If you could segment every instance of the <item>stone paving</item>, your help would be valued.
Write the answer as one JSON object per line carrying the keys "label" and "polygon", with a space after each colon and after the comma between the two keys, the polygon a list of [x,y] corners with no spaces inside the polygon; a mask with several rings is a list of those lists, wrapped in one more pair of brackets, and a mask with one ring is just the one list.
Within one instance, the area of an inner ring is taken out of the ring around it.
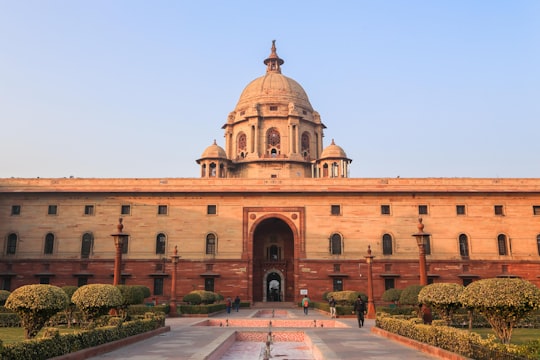
{"label": "stone paving", "polygon": [[[209,319],[205,318],[180,318],[167,318],[166,325],[171,326],[171,331],[90,359],[141,360],[167,360],[171,359],[194,360],[256,360],[260,357],[252,355],[260,345],[252,342],[246,343],[236,340],[236,332],[265,331],[268,329],[225,326],[193,326]],[[303,332],[306,336],[306,342],[295,343],[289,342],[279,344],[272,350],[273,358],[285,360],[316,359],[334,360],[343,359],[360,359],[364,360],[379,359],[389,360],[416,359],[438,359],[412,348],[372,334],[370,330],[375,320],[366,320],[364,328],[358,328],[355,318],[338,318],[338,322],[342,323],[344,327],[332,327],[272,328],[273,332]],[[289,319],[325,321],[330,319],[327,314],[312,310],[306,317],[300,308],[287,309]],[[252,319],[259,309],[244,309],[230,314],[220,313],[210,318],[220,320],[225,324],[228,319],[233,320]],[[316,350],[309,356],[312,348]],[[222,349],[221,353],[215,349]],[[229,353],[224,353],[227,348]]]}

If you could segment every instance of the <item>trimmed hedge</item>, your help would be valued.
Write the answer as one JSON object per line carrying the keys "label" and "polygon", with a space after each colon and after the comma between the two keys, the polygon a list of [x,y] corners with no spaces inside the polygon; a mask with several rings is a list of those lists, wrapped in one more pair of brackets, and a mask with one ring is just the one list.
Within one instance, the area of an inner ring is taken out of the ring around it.
{"label": "trimmed hedge", "polygon": [[476,333],[445,326],[442,321],[437,326],[420,324],[417,323],[419,319],[414,319],[408,320],[391,317],[387,314],[380,314],[376,320],[376,326],[384,330],[424,343],[437,347],[477,360],[489,360],[493,358],[494,354],[516,359],[538,359],[538,354],[532,346],[531,347],[516,345],[504,345],[495,341],[493,338],[483,339],[480,335]]}
{"label": "trimmed hedge", "polygon": [[223,302],[218,304],[200,305],[181,305],[177,308],[180,314],[209,314],[225,310],[226,306]]}
{"label": "trimmed hedge", "polygon": [[116,326],[109,326],[95,329],[91,331],[82,331],[78,333],[59,335],[57,331],[51,331],[52,337],[32,340],[6,345],[0,349],[0,359],[6,359],[29,360],[45,360],[54,357],[63,355],[84,349],[96,346],[153,330],[163,326],[164,324],[164,316],[152,315],[143,320],[120,323]]}

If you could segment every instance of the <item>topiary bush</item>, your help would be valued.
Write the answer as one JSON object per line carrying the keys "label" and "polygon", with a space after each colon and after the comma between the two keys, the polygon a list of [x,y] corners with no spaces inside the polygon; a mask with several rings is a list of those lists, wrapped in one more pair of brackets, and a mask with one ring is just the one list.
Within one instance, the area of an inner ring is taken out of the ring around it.
{"label": "topiary bush", "polygon": [[459,300],[459,296],[462,292],[464,288],[462,285],[453,283],[433,283],[422,288],[418,295],[418,301],[433,308],[448,325],[451,323],[453,313],[462,306]]}
{"label": "topiary bush", "polygon": [[339,291],[335,292],[330,292],[327,294],[328,298],[332,295],[336,301],[337,305],[353,305],[359,295],[360,295],[363,301],[367,303],[367,297],[368,296],[363,293],[355,291]]}
{"label": "topiary bush", "polygon": [[385,291],[382,295],[382,300],[386,301],[387,302],[391,302],[397,305],[399,304],[399,302],[402,291],[401,289],[390,288]]}
{"label": "topiary bush", "polygon": [[405,305],[411,305],[415,306],[419,304],[418,297],[419,292],[420,292],[423,287],[422,285],[411,285],[403,289],[403,290],[400,296],[399,303]]}
{"label": "topiary bush", "polygon": [[459,300],[465,307],[472,308],[482,314],[490,324],[494,332],[503,344],[509,344],[514,326],[530,312],[536,309],[540,308],[540,289],[528,281],[516,278],[494,278],[475,281],[467,286],[459,296]]}
{"label": "topiary bush", "polygon": [[5,307],[13,311],[18,314],[21,320],[21,324],[24,330],[26,340],[35,337],[49,319],[51,317],[58,312],[65,309],[68,303],[68,299],[66,293],[58,287],[50,285],[40,284],[22,286],[12,292],[6,301]]}
{"label": "topiary bush", "polygon": [[143,295],[143,302],[144,300],[144,299],[150,297],[151,295],[150,287],[149,289],[147,286],[141,285],[133,285],[133,286],[138,288],[142,291]]}
{"label": "topiary bush", "polygon": [[91,284],[83,286],[76,290],[72,297],[72,300],[84,315],[85,319],[91,323],[101,316],[107,314],[112,309],[120,307],[125,302],[119,289],[112,285],[106,284]]}
{"label": "topiary bush", "polygon": [[0,290],[0,306],[4,306],[7,299],[11,293],[12,292],[10,292],[6,290]]}
{"label": "topiary bush", "polygon": [[187,294],[183,297],[183,301],[191,305],[200,305],[202,301],[201,296],[197,293],[192,292]]}

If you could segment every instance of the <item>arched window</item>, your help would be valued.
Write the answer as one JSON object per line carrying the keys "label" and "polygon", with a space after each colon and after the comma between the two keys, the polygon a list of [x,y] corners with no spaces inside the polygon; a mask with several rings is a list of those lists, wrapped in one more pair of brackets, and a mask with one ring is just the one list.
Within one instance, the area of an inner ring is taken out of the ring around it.
{"label": "arched window", "polygon": [[18,238],[17,234],[13,233],[12,233],[8,235],[7,242],[6,254],[15,254],[16,252],[16,250]]}
{"label": "arched window", "polygon": [[213,161],[210,165],[210,171],[209,176],[212,177],[216,177],[216,167],[217,167],[215,163]]}
{"label": "arched window", "polygon": [[332,163],[332,175],[330,176],[335,177],[339,177],[339,166],[337,162],[333,162],[335,163]]}
{"label": "arched window", "polygon": [[278,246],[274,245],[271,245],[268,249],[268,257],[267,255],[268,260],[272,261],[276,261],[281,259],[281,250]]}
{"label": "arched window", "polygon": [[237,141],[237,145],[238,153],[242,153],[246,151],[247,149],[247,138],[245,133],[240,133],[238,136]]}
{"label": "arched window", "polygon": [[225,176],[225,168],[224,164],[221,164],[220,162],[219,171],[219,176],[220,178],[224,178]]}
{"label": "arched window", "polygon": [[201,168],[201,177],[206,177],[206,164],[203,164]]}
{"label": "arched window", "polygon": [[165,234],[161,233],[159,233],[156,237],[156,254],[165,254],[166,244],[166,238]]}
{"label": "arched window", "polygon": [[328,168],[328,164],[325,163],[323,166],[323,172],[322,177],[326,178],[327,177],[329,176],[328,171],[329,173]]}
{"label": "arched window", "polygon": [[389,234],[384,234],[382,238],[383,255],[392,255],[393,251],[392,236]]}
{"label": "arched window", "polygon": [[267,149],[267,153],[271,155],[273,157],[277,157],[278,154],[279,156],[280,150],[280,135],[279,131],[275,128],[272,128],[268,130],[267,135],[267,143],[266,145]]}
{"label": "arched window", "polygon": [[303,158],[307,160],[309,158],[310,154],[310,140],[309,133],[307,132],[303,132],[301,138],[301,151]]}
{"label": "arched window", "polygon": [[212,233],[208,233],[206,237],[206,254],[211,255],[215,255],[216,253],[216,235]]}
{"label": "arched window", "polygon": [[460,256],[464,257],[468,257],[469,255],[469,251],[468,238],[466,234],[460,234],[459,237],[459,246]]}
{"label": "arched window", "polygon": [[50,233],[47,233],[45,237],[44,250],[44,254],[52,254],[54,249],[54,243],[55,237],[54,239],[54,234]]}
{"label": "arched window", "polygon": [[90,255],[92,250],[93,244],[93,234],[91,233],[86,233],[82,235],[81,254],[81,258],[89,258]]}
{"label": "arched window", "polygon": [[499,255],[508,255],[507,240],[507,239],[506,235],[502,234],[499,234],[497,238],[498,250]]}
{"label": "arched window", "polygon": [[330,253],[333,255],[338,255],[342,254],[342,237],[339,233],[335,233],[331,235],[330,240]]}

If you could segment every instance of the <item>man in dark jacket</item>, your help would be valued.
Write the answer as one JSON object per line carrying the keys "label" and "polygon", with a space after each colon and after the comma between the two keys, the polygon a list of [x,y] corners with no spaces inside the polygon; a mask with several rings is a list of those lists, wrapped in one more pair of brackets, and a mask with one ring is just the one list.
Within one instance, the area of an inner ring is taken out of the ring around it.
{"label": "man in dark jacket", "polygon": [[365,304],[361,298],[360,294],[354,304],[354,310],[356,313],[358,321],[358,324],[360,328],[363,326],[364,322],[364,315],[366,311],[366,309]]}

